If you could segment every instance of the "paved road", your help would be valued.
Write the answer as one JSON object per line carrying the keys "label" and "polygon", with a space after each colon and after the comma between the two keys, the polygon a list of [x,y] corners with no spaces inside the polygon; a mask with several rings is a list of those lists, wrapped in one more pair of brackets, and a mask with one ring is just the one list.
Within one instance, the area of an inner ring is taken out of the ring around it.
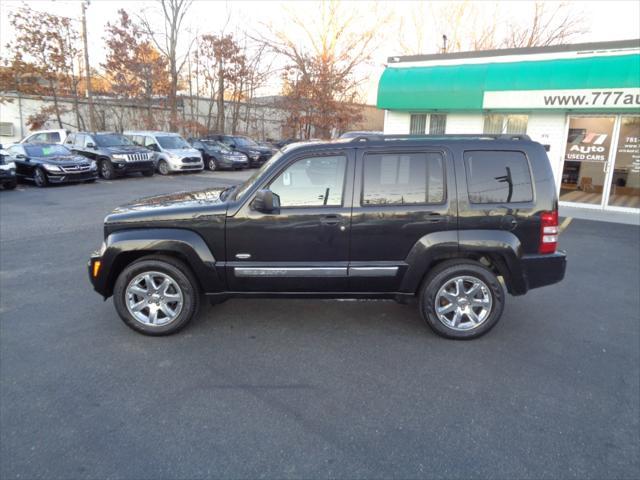
{"label": "paved road", "polygon": [[88,253],[101,243],[101,220],[110,209],[137,196],[236,182],[246,172],[145,179],[132,178],[99,184],[0,192],[0,478],[30,478],[282,478],[636,478],[640,475],[639,394],[640,229],[634,226],[574,221],[560,240],[571,256],[565,283],[509,299],[502,322],[487,337],[471,342],[452,342],[434,336],[421,322],[415,308],[390,302],[279,300],[233,300],[208,309],[181,334],[166,338],[150,338],[133,333],[116,316],[111,301],[103,302],[90,288],[85,268]]}

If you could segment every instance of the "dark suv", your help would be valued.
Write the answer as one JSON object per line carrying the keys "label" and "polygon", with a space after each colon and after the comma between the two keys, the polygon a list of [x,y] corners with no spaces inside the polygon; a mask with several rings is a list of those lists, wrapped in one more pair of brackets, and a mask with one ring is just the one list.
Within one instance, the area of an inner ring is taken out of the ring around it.
{"label": "dark suv", "polygon": [[153,176],[155,168],[154,153],[143,147],[137,146],[123,135],[117,133],[103,132],[80,132],[71,133],[63,144],[74,152],[96,161],[100,176],[106,180],[134,172],[140,172],[145,176]]}
{"label": "dark suv", "polygon": [[258,167],[265,163],[273,155],[276,150],[265,146],[260,145],[250,138],[245,136],[233,135],[213,134],[215,135],[208,135],[206,139],[218,141],[226,145],[230,148],[247,156],[250,167]]}
{"label": "dark suv", "polygon": [[301,297],[417,299],[423,319],[436,333],[450,338],[467,339],[483,335],[499,321],[505,302],[505,289],[514,296],[562,280],[566,265],[565,252],[556,251],[558,236],[557,192],[551,168],[543,146],[523,136],[428,137],[372,136],[337,142],[298,144],[282,149],[247,181],[239,186],[146,198],[117,209],[105,219],[103,247],[90,258],[89,274],[95,290],[106,298],[113,295],[116,310],[129,327],[149,335],[165,335],[181,329],[196,313],[202,293],[214,303],[230,297]]}

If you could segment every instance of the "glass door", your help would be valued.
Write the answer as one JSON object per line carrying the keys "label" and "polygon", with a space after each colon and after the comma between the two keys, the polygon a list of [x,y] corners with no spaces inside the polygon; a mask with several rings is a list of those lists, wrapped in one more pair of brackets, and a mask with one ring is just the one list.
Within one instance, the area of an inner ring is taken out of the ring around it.
{"label": "glass door", "polygon": [[560,190],[560,201],[573,203],[588,207],[602,208],[607,187],[608,165],[610,161],[612,141],[617,116],[593,116],[591,117],[569,117],[569,125]]}
{"label": "glass door", "polygon": [[640,116],[621,116],[614,161],[607,204],[611,207],[640,209]]}

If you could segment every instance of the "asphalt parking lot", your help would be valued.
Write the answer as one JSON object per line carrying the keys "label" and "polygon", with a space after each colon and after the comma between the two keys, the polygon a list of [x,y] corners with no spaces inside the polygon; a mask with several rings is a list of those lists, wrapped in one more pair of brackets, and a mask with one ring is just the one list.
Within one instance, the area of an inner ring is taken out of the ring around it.
{"label": "asphalt parking lot", "polygon": [[101,244],[102,220],[113,207],[141,196],[236,183],[251,172],[216,173],[133,179],[43,189],[27,186],[0,192],[0,478],[292,478],[624,478],[640,477],[640,248],[639,227],[574,220],[560,239],[570,256],[567,277],[562,284],[533,291],[525,297],[509,297],[502,321],[489,335],[471,342],[448,341],[434,335],[422,323],[414,306],[368,301],[234,300],[203,310],[201,317],[176,337],[152,338],[134,333],[119,320],[110,301],[105,302],[91,290],[86,271],[88,254]]}

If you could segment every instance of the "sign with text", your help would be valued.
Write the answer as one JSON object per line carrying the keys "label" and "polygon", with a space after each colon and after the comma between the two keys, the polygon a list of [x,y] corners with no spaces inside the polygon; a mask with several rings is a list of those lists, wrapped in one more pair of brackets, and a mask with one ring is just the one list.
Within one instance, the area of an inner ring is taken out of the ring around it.
{"label": "sign with text", "polygon": [[483,98],[483,109],[601,109],[611,108],[616,109],[640,110],[640,88],[614,88],[610,89],[541,90],[495,91],[485,91]]}
{"label": "sign with text", "polygon": [[571,117],[569,120],[569,129],[565,154],[565,160],[570,161],[577,161],[606,162],[609,155],[614,125],[615,121],[615,117]]}

